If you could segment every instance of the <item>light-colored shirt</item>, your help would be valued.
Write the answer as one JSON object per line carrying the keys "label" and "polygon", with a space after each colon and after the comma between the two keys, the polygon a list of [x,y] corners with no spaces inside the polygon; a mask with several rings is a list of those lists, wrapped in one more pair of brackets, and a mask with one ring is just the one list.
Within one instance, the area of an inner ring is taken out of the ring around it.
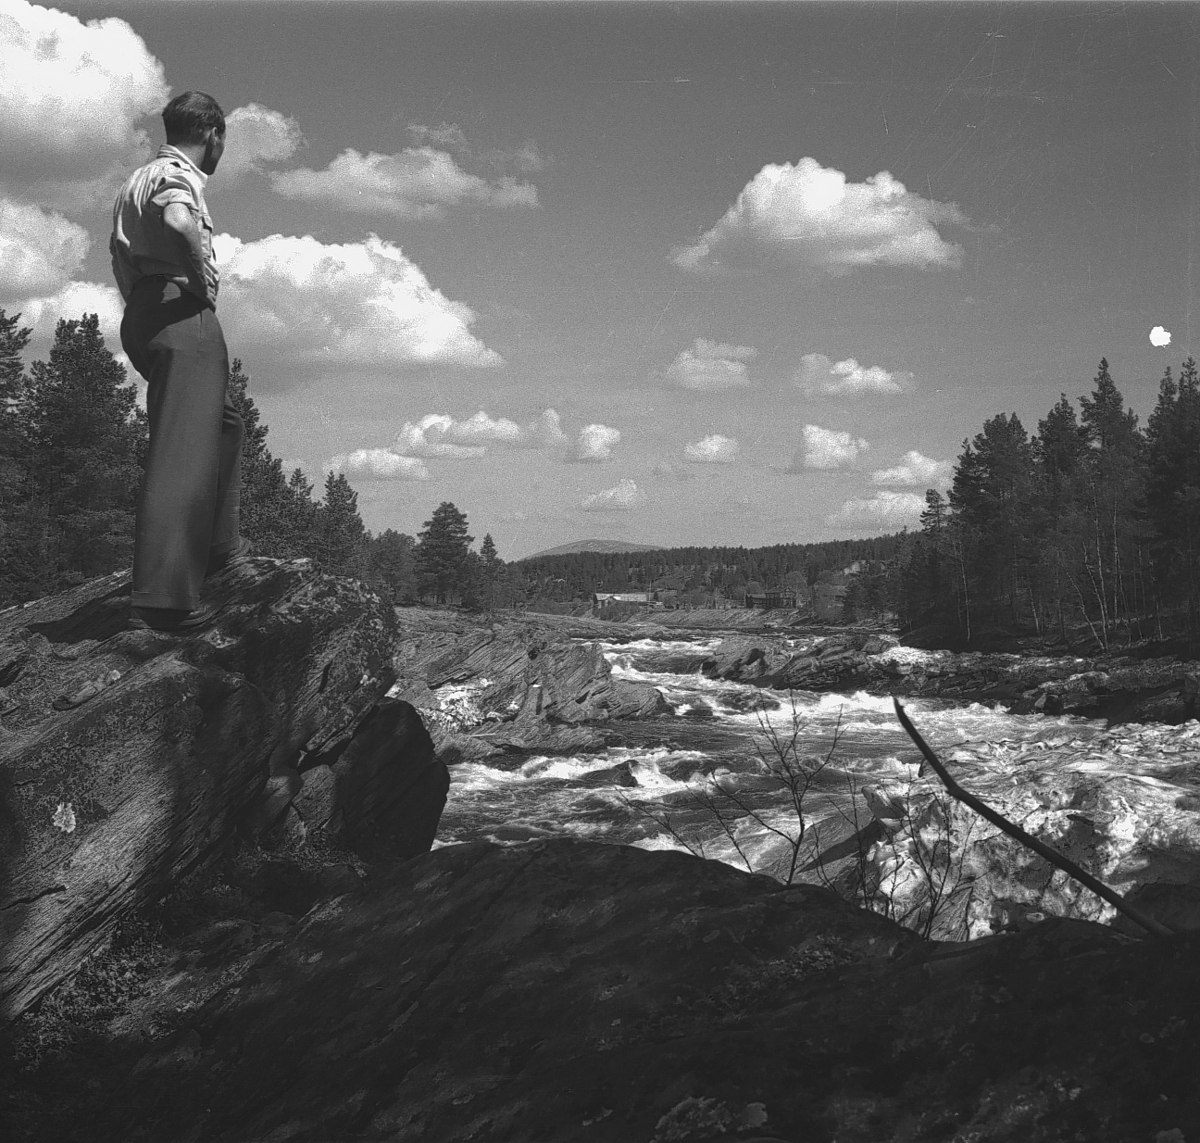
{"label": "light-colored shirt", "polygon": [[201,235],[209,300],[215,305],[219,276],[212,250],[213,223],[204,199],[207,177],[181,150],[165,143],[152,161],[135,171],[121,188],[114,206],[110,248],[114,276],[122,296],[126,301],[139,279],[152,275],[166,277],[185,288],[193,289],[186,265],[179,259],[177,240],[168,232],[163,219],[163,209],[172,202],[184,203],[193,214]]}

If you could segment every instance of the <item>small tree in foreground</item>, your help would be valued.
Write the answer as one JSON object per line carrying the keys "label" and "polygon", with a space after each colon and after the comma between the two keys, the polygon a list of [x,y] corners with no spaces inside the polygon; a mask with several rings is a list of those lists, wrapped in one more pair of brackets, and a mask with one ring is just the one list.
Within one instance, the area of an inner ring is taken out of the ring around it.
{"label": "small tree in foreground", "polygon": [[[738,776],[723,772],[692,788],[677,802],[638,803],[626,798],[627,806],[651,820],[686,850],[704,858],[715,856],[701,829],[684,823],[698,814],[710,829],[713,822],[748,872],[767,872],[766,863],[752,858],[749,843],[756,833],[782,842],[783,860],[770,861],[770,874],[789,885],[801,879],[828,887],[852,903],[886,916],[928,939],[953,914],[961,914],[954,932],[963,932],[971,880],[963,865],[970,834],[956,848],[953,838],[949,799],[936,794],[929,805],[911,782],[891,786],[883,796],[871,789],[872,810],[864,806],[864,790],[850,771],[841,789],[829,782],[837,773],[832,763],[841,738],[841,714],[828,747],[822,755],[803,756],[805,717],[790,693],[790,709],[782,729],[770,721],[765,706],[758,708],[755,781],[750,790],[739,788]],[[784,812],[777,803],[783,794]],[[839,820],[847,829],[834,828]]]}

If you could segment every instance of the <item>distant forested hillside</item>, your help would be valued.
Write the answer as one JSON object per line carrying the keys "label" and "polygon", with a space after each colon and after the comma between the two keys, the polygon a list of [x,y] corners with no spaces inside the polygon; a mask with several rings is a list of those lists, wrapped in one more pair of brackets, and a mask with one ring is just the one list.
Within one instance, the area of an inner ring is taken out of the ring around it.
{"label": "distant forested hillside", "polygon": [[514,570],[523,578],[527,597],[567,601],[586,598],[596,591],[623,592],[651,589],[738,599],[748,590],[798,588],[816,583],[825,573],[836,573],[860,560],[876,566],[894,561],[901,546],[901,534],[862,540],[843,540],[803,544],[780,544],[758,548],[734,547],[683,547],[649,551],[611,552],[584,552],[533,557],[514,563]]}

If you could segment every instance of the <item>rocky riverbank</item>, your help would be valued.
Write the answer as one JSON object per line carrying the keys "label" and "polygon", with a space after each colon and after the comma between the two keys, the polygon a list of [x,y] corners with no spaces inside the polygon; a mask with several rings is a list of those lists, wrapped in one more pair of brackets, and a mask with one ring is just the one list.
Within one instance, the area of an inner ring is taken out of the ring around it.
{"label": "rocky riverbank", "polygon": [[850,691],[1001,704],[1013,713],[1067,714],[1116,722],[1155,722],[1178,724],[1200,716],[1200,664],[1171,658],[1153,659],[1111,656],[1089,658],[973,652],[928,651],[904,646],[893,636],[853,631],[820,638],[734,635],[722,641],[698,666],[708,676],[783,690]]}
{"label": "rocky riverbank", "polygon": [[447,764],[505,754],[564,754],[599,748],[611,737],[612,724],[624,719],[643,719],[671,713],[660,692],[652,686],[615,679],[597,644],[578,640],[639,638],[636,628],[595,620],[542,616],[513,617],[497,621],[408,608],[397,610],[399,634],[393,660],[398,681],[390,694],[416,705],[433,734],[439,756]]}
{"label": "rocky riverbank", "polygon": [[[565,840],[430,847],[446,788],[441,758],[576,751],[613,733],[651,740],[689,721],[669,716],[658,688],[616,676],[594,641],[621,642],[611,625],[530,617],[489,623],[436,612],[391,611],[356,583],[314,575],[305,564],[257,560],[213,581],[226,606],[212,630],[185,639],[122,630],[129,583],[117,576],[0,616],[0,809],[8,949],[9,1020],[0,1025],[0,1130],[21,1143],[325,1143],[328,1139],[498,1143],[519,1140],[673,1143],[917,1143],[945,1139],[1180,1143],[1200,1129],[1200,1097],[1194,1083],[1200,974],[1196,931],[1143,941],[1134,928],[1053,917],[1055,911],[1107,922],[1112,912],[995,832],[982,830],[901,760],[860,788],[869,820],[837,833],[809,880],[852,873],[861,845],[896,918],[919,908],[931,879],[921,851],[957,880],[935,937],[997,932],[970,942],[933,943],[812,883],[790,885],[685,854]],[[963,744],[945,760],[975,792],[1182,931],[1200,924],[1200,788],[1195,725],[1113,729],[1068,724],[1057,738]],[[814,689],[867,669],[869,687],[990,684],[997,665],[959,656],[950,665],[862,632],[797,643],[729,640],[706,658],[713,676]],[[578,783],[628,789],[634,778],[628,761],[584,773]],[[1019,696],[1089,674],[1034,666]]]}

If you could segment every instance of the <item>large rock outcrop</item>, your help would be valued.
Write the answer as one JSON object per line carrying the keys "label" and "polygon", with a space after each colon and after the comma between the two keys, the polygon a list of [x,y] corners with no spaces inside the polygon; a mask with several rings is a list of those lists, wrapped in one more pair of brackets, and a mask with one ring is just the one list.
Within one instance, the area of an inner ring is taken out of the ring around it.
{"label": "large rock outcrop", "polygon": [[404,608],[397,615],[402,628],[394,663],[399,679],[394,692],[415,704],[429,721],[442,757],[450,763],[506,752],[568,753],[599,748],[606,741],[602,726],[614,720],[647,718],[670,710],[661,693],[652,685],[616,679],[597,642],[580,642],[581,635],[594,637],[604,623],[559,617],[531,617],[494,622]]}
{"label": "large rock outcrop", "polygon": [[383,698],[393,679],[394,624],[390,608],[356,581],[314,574],[309,562],[257,559],[233,567],[205,586],[225,606],[211,628],[189,637],[126,629],[130,581],[124,572],[0,615],[0,1015],[18,1014],[107,940],[117,924],[188,875],[211,864],[237,840],[259,837],[281,824],[294,833],[318,832],[365,856],[384,852],[403,858],[429,849],[449,780],[433,756],[431,741],[411,705]]}
{"label": "large rock outcrop", "polygon": [[[206,945],[172,950],[171,968],[148,972],[144,994],[118,1021],[65,1057],[44,1056],[9,1087],[12,1137],[84,1142],[325,1143],[336,1141],[686,1143],[732,1139],[780,1143],[926,1143],[938,1140],[1122,1143],[1190,1140],[1200,1120],[1194,1062],[1200,1053],[1194,1012],[1200,1007],[1200,933],[1141,943],[1087,922],[1049,920],[1013,934],[964,945],[933,945],[818,888],[792,887],[686,855],[565,841],[499,847],[484,843],[441,848],[376,877],[366,887],[327,903],[232,966],[205,968]],[[189,980],[207,972],[217,980],[205,993],[189,992]]]}

